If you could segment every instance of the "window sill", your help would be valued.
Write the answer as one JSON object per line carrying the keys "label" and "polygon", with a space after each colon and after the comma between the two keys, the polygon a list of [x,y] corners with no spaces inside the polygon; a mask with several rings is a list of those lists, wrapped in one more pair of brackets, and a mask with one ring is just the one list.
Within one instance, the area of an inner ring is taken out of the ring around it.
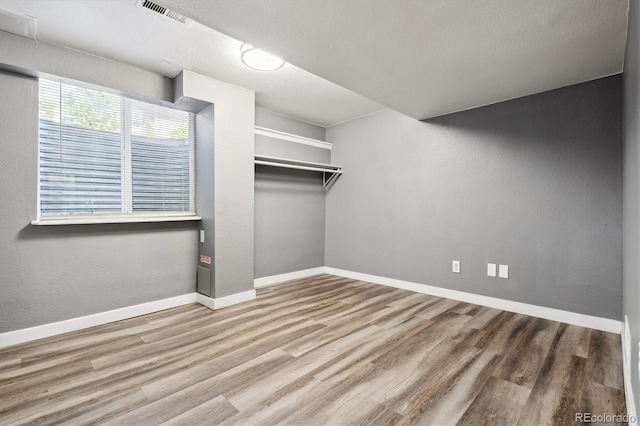
{"label": "window sill", "polygon": [[59,217],[45,218],[31,221],[31,225],[38,226],[61,225],[74,225],[97,224],[139,223],[166,222],[191,221],[200,221],[202,218],[196,215],[183,215],[143,216],[132,215],[130,216],[87,216],[65,217]]}

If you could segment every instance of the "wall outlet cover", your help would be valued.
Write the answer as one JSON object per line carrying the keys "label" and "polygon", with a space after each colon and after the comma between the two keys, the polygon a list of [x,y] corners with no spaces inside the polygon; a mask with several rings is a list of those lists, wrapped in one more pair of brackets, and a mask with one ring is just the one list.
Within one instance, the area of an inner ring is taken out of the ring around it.
{"label": "wall outlet cover", "polygon": [[491,277],[496,277],[497,275],[497,265],[492,263],[488,263],[487,266],[487,275]]}
{"label": "wall outlet cover", "polygon": [[452,262],[452,272],[455,273],[459,273],[461,272],[460,265],[460,261],[454,260]]}
{"label": "wall outlet cover", "polygon": [[506,265],[500,264],[499,267],[499,274],[498,274],[500,278],[507,279],[509,276],[509,269],[508,265]]}

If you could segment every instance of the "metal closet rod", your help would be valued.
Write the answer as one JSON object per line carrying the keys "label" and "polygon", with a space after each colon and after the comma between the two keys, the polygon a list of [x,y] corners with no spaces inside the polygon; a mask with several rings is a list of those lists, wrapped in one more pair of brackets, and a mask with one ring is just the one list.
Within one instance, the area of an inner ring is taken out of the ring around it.
{"label": "metal closet rod", "polygon": [[336,174],[342,174],[342,170],[341,166],[295,160],[285,159],[284,158],[255,155],[255,164],[280,167],[294,169],[313,171],[324,172]]}
{"label": "metal closet rod", "polygon": [[342,174],[342,170],[337,169],[333,169],[314,167],[304,166],[292,164],[288,164],[282,163],[272,162],[256,160],[255,164],[261,165],[274,166],[285,168],[304,170],[312,171],[325,172],[337,174]]}

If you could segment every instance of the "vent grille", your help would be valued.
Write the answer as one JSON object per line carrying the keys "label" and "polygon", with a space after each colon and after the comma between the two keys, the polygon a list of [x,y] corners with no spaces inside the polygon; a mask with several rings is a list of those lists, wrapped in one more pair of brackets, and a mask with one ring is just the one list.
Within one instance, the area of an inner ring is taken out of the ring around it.
{"label": "vent grille", "polygon": [[149,9],[160,14],[164,15],[167,10],[167,9],[150,1],[146,0],[144,0],[142,4],[142,7]]}
{"label": "vent grille", "polygon": [[183,15],[180,14],[176,12],[169,10],[166,11],[168,12],[164,15],[167,17],[174,20],[184,24],[186,24],[189,19]]}
{"label": "vent grille", "polygon": [[145,8],[161,15],[176,22],[189,26],[193,21],[185,16],[179,13],[166,8],[151,1],[147,0],[139,0],[137,3],[138,6]]}

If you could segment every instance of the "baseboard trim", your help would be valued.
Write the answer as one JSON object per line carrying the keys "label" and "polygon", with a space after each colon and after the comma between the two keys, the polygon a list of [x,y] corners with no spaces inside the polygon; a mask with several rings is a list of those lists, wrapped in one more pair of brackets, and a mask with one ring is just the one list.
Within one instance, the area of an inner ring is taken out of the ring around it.
{"label": "baseboard trim", "polygon": [[388,286],[446,298],[532,316],[594,329],[619,334],[621,333],[622,325],[620,321],[592,316],[513,301],[454,290],[406,281],[356,272],[329,267],[324,267],[325,273]]}
{"label": "baseboard trim", "polygon": [[310,276],[317,275],[325,273],[325,267],[317,267],[293,272],[270,276],[258,278],[254,279],[254,288],[258,288],[271,285],[278,284],[291,280],[305,278]]}
{"label": "baseboard trim", "polygon": [[201,304],[213,310],[219,309],[255,299],[256,298],[256,294],[255,290],[252,290],[240,293],[239,293],[224,297],[218,298],[213,298],[203,295],[199,293],[196,294],[196,301]]}
{"label": "baseboard trim", "polygon": [[0,348],[66,333],[130,318],[196,302],[196,292],[169,298],[89,315],[19,330],[7,332],[0,334]]}
{"label": "baseboard trim", "polygon": [[628,320],[625,314],[625,320],[622,325],[621,341],[623,361],[623,373],[627,413],[629,416],[629,426],[638,426],[634,395],[631,383],[632,378],[631,367],[631,352],[632,350]]}
{"label": "baseboard trim", "polygon": [[[328,267],[318,267],[299,271],[255,279],[253,284],[256,288],[324,273],[388,286],[489,307],[614,333],[621,334],[624,328],[620,321],[592,316],[502,299],[395,279]],[[122,320],[196,302],[215,310],[255,299],[256,295],[255,289],[216,299],[197,293],[191,293],[183,295],[57,322],[8,332],[0,334],[0,348]],[[634,401],[630,384],[630,362],[625,355],[627,344],[622,334],[623,361],[627,404],[630,415],[636,416]]]}

